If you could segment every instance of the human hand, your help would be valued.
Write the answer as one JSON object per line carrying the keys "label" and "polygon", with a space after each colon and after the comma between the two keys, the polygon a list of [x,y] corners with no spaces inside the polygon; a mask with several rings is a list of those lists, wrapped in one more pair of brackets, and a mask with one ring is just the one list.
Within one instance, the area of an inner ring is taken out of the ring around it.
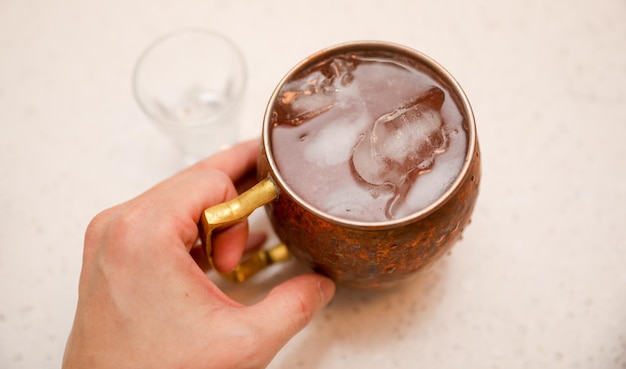
{"label": "human hand", "polygon": [[[75,321],[66,347],[63,368],[261,368],[267,366],[278,351],[311,320],[315,313],[332,299],[335,288],[332,281],[314,273],[297,276],[277,286],[260,302],[252,306],[244,306],[232,300],[219,290],[188,253],[198,238],[198,222],[203,209],[236,197],[237,192],[233,183],[253,169],[258,153],[258,141],[250,141],[219,153],[175,175],[134,199],[98,214],[87,228]],[[221,272],[232,270],[241,258],[247,238],[247,223],[243,222],[213,235],[214,266]]]}

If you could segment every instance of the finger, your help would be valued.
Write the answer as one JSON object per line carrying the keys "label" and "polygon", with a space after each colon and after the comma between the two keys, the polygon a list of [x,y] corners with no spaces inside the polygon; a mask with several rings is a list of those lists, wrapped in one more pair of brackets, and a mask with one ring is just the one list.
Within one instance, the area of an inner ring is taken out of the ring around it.
{"label": "finger", "polygon": [[198,172],[215,171],[219,171],[224,173],[234,182],[238,181],[255,168],[259,150],[259,140],[251,140],[236,145],[228,149],[224,150],[185,169],[173,176],[163,181],[152,188],[148,192],[160,191],[165,190],[180,183],[190,177],[196,176]]}
{"label": "finger", "polygon": [[249,252],[253,252],[259,250],[263,245],[266,241],[268,237],[266,232],[249,232],[248,237],[244,250],[244,254]]}
{"label": "finger", "polygon": [[[244,253],[260,248],[266,238],[266,234],[260,233],[248,234],[248,224],[245,222],[241,222],[223,231],[216,233],[212,239],[213,245],[213,263],[216,270],[222,273],[227,273],[233,271],[240,262]],[[233,245],[245,245],[243,248],[237,247],[233,247]]]}
{"label": "finger", "polygon": [[[174,228],[177,239],[172,242],[178,246],[184,246],[189,252],[198,237],[198,230],[197,225],[203,211],[213,205],[227,201],[238,195],[233,183],[254,167],[258,151],[258,141],[248,141],[218,154],[195,165],[160,183],[131,202],[147,210],[143,220],[153,225],[152,229],[164,231]],[[243,252],[246,228],[239,228],[228,232],[225,238],[231,240],[231,250],[226,253],[225,266],[230,267],[235,259],[238,260]]]}
{"label": "finger", "polygon": [[[203,211],[213,205],[233,199],[237,194],[235,187],[229,177],[222,172],[211,170],[197,172],[191,175],[187,175],[180,179],[173,186],[156,188],[139,197],[135,201],[143,203],[142,207],[150,210],[145,212],[145,218],[155,224],[160,224],[160,229],[169,230],[174,230],[177,237],[189,251],[194,244],[198,237],[198,224]],[[241,242],[237,246],[242,250],[245,242]]]}
{"label": "finger", "polygon": [[241,193],[249,189],[258,183],[257,174],[256,168],[251,168],[253,169],[249,171],[236,181],[235,183],[238,193]]}
{"label": "finger", "polygon": [[[250,232],[243,251],[244,256],[247,252],[248,253],[256,251],[260,249],[267,239],[267,234],[263,232]],[[210,264],[207,257],[204,247],[201,242],[197,242],[190,250],[190,254],[195,261],[202,270],[206,272],[210,269]]]}
{"label": "finger", "polygon": [[260,141],[257,139],[243,142],[226,150],[219,152],[211,157],[203,160],[188,168],[189,171],[201,171],[209,169],[218,170],[227,173],[234,183],[255,168],[257,159],[259,152],[259,145]]}
{"label": "finger", "polygon": [[244,246],[246,243],[248,227],[247,222],[240,222],[224,230],[213,234],[212,241],[212,251],[213,265],[218,272],[225,273],[233,271],[241,259],[244,250]]}
{"label": "finger", "polygon": [[[311,273],[295,277],[277,286],[259,303],[249,308],[254,324],[263,324],[259,328],[266,337],[263,341],[270,345],[277,345],[273,348],[278,350],[309,323],[315,314],[331,300],[335,292],[335,285],[333,281],[323,276]],[[258,317],[264,317],[260,321]]]}

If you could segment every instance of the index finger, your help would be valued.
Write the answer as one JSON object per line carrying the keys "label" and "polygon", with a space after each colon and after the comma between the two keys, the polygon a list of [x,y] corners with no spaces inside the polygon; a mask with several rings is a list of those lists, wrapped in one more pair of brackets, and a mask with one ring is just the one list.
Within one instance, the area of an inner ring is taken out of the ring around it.
{"label": "index finger", "polygon": [[189,171],[205,170],[210,169],[218,170],[228,175],[234,182],[240,178],[255,167],[257,158],[259,151],[259,139],[255,139],[240,143],[233,147],[219,152],[214,155],[195,164],[187,169]]}
{"label": "index finger", "polygon": [[252,139],[238,144],[228,149],[219,152],[185,169],[155,186],[152,190],[160,190],[174,186],[190,177],[194,176],[199,172],[205,172],[209,170],[216,170],[224,173],[230,178],[233,183],[242,178],[249,172],[255,168],[259,149],[260,139]]}

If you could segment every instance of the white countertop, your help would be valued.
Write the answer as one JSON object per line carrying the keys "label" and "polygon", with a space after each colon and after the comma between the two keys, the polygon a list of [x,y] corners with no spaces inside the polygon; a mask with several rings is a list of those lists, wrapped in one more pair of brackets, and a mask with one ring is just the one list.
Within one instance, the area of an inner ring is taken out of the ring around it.
{"label": "white countertop", "polygon": [[[587,1],[399,1],[338,0],[308,1],[85,1],[3,0],[0,9],[0,368],[58,368],[75,309],[84,228],[97,211],[131,198],[179,169],[178,153],[141,112],[132,97],[130,82],[133,65],[141,50],[156,37],[175,29],[196,26],[220,30],[239,44],[247,59],[250,74],[240,138],[258,137],[265,105],[278,80],[297,62],[321,48],[345,41],[374,38],[412,46],[437,60],[460,81],[474,107],[483,157],[483,176],[477,209],[462,241],[424,278],[395,290],[377,294],[339,290],[335,300],[278,354],[270,368],[626,368],[626,2],[621,0]],[[249,298],[243,291],[265,288],[253,285],[228,289],[235,298]],[[255,218],[258,227],[266,227],[262,213]]]}

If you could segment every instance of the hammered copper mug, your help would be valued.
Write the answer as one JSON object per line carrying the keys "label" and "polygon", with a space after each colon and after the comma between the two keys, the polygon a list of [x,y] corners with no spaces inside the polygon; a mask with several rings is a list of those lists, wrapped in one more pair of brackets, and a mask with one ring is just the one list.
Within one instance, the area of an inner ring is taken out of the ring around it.
{"label": "hammered copper mug", "polygon": [[[231,225],[246,218],[258,207],[264,206],[273,228],[283,244],[260,252],[245,260],[228,277],[233,280],[243,281],[267,265],[287,259],[291,255],[344,286],[360,289],[374,289],[392,286],[413,278],[446,253],[459,238],[469,222],[478,194],[481,166],[475,123],[470,103],[456,80],[442,67],[424,54],[403,46],[387,42],[366,41],[341,44],[317,52],[294,67],[280,82],[271,97],[264,117],[261,149],[257,165],[258,184],[231,201],[208,208],[203,213],[201,224],[207,256],[211,256],[211,235],[214,230]],[[460,113],[467,140],[466,152],[459,173],[446,191],[428,206],[408,216],[379,222],[366,222],[349,220],[321,211],[306,201],[288,185],[278,168],[272,148],[272,116],[282,86],[312,67],[330,58],[355,54],[364,55],[368,58],[380,58],[398,60],[409,64],[427,74],[445,89]]]}

